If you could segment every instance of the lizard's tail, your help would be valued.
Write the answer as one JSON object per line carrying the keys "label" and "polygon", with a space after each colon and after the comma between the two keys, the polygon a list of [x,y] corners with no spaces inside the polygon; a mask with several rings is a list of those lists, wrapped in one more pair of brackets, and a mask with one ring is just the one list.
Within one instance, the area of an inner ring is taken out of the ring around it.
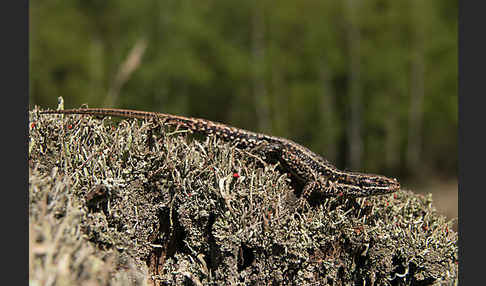
{"label": "lizard's tail", "polygon": [[273,141],[273,139],[269,136],[235,128],[220,123],[198,118],[186,117],[162,113],[141,111],[122,109],[100,108],[82,108],[82,109],[48,110],[40,111],[40,114],[77,114],[97,116],[108,116],[128,118],[146,119],[157,118],[162,119],[164,124],[186,128],[194,132],[210,135],[214,135],[217,137],[227,141],[237,141],[242,145],[249,147],[257,145],[263,141]]}
{"label": "lizard's tail", "polygon": [[139,111],[135,110],[122,109],[100,108],[82,108],[80,109],[52,110],[46,110],[40,111],[40,114],[76,114],[96,116],[109,116],[126,118],[149,119],[158,118],[163,120],[165,124],[175,126],[182,126],[192,131],[207,134],[215,134],[219,137],[226,138],[226,133],[228,133],[228,129],[225,125],[206,120],[201,119],[154,112]]}
{"label": "lizard's tail", "polygon": [[43,114],[79,114],[99,116],[104,116],[123,117],[130,118],[147,119],[156,116],[164,117],[163,114],[159,114],[152,112],[147,112],[141,111],[120,109],[100,108],[83,108],[81,109],[77,109],[55,110],[43,110],[38,113]]}

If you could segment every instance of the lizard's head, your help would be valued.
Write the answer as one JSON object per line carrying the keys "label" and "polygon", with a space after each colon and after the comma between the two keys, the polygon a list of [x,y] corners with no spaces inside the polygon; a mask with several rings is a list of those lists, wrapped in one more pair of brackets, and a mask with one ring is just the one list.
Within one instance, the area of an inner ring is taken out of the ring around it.
{"label": "lizard's head", "polygon": [[370,174],[366,174],[354,172],[347,173],[343,172],[343,173],[336,176],[334,182],[334,186],[338,191],[344,195],[348,195],[358,197],[371,196],[375,195],[388,194],[398,191],[400,189],[400,185],[398,181],[394,178],[390,178],[380,175]]}
{"label": "lizard's head", "polygon": [[359,177],[361,178],[358,181],[358,185],[362,188],[365,193],[369,193],[372,195],[386,194],[395,192],[400,189],[400,185],[397,179],[393,178],[389,178],[384,176],[371,174],[367,174],[369,175]]}

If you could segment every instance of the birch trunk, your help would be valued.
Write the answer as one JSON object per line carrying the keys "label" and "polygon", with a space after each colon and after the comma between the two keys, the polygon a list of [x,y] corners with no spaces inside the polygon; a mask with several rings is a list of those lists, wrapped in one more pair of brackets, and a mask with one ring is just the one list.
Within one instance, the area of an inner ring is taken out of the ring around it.
{"label": "birch trunk", "polygon": [[349,96],[348,122],[347,133],[348,151],[347,166],[355,170],[359,169],[361,166],[363,144],[362,135],[362,97],[361,76],[360,47],[361,37],[358,25],[358,20],[360,0],[346,0],[349,24],[348,27],[347,35],[349,51],[349,70],[350,80],[348,98]]}
{"label": "birch trunk", "polygon": [[264,79],[265,57],[265,30],[263,5],[256,4],[254,7],[252,21],[252,46],[253,72],[253,91],[257,116],[258,131],[262,132],[270,132],[270,111],[268,94]]}
{"label": "birch trunk", "polygon": [[424,72],[425,68],[424,59],[424,28],[422,19],[420,16],[422,12],[423,6],[420,0],[415,0],[411,1],[412,21],[411,21],[414,25],[412,40],[412,53],[410,75],[410,97],[408,133],[407,156],[407,167],[409,171],[416,174],[420,173],[420,163],[422,135],[423,102],[424,98]]}

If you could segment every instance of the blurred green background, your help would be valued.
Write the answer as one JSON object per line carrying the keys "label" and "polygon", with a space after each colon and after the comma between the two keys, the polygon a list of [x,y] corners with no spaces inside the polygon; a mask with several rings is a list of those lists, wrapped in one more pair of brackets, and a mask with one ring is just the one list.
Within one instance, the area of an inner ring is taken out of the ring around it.
{"label": "blurred green background", "polygon": [[85,102],[92,107],[118,107],[170,113],[204,118],[229,124],[242,128],[290,138],[323,155],[340,168],[379,173],[398,178],[410,186],[433,181],[443,183],[457,178],[457,0],[371,0],[317,1],[313,0],[247,1],[211,0],[207,1],[111,0],[36,0],[30,2],[30,106],[56,107],[58,96],[64,96],[66,108],[78,107]]}

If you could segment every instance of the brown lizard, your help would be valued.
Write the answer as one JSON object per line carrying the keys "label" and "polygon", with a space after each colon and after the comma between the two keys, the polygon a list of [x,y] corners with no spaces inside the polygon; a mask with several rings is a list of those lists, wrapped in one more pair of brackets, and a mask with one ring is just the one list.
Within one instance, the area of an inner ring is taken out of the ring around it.
{"label": "brown lizard", "polygon": [[400,189],[400,184],[396,179],[388,178],[384,176],[339,170],[325,159],[299,144],[287,139],[249,131],[204,119],[187,117],[161,113],[119,109],[99,108],[86,108],[84,109],[50,110],[39,111],[43,114],[82,114],[96,116],[108,116],[144,119],[159,119],[169,126],[176,126],[186,128],[191,131],[214,136],[230,142],[234,142],[238,148],[251,148],[277,159],[303,186],[302,194],[303,198],[308,198],[312,192],[317,192],[326,197],[338,196],[357,197],[371,196],[392,193]]}

